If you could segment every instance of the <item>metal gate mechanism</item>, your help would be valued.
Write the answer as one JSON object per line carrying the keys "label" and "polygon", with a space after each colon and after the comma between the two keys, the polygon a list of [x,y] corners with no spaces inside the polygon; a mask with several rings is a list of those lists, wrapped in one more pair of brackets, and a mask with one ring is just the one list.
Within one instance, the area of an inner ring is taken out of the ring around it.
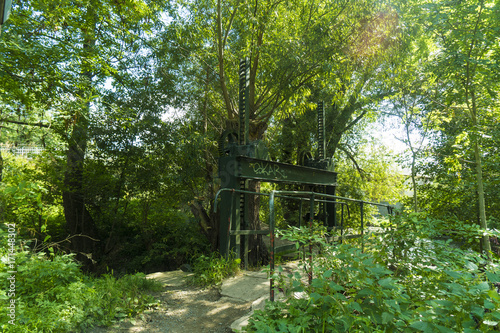
{"label": "metal gate mechanism", "polygon": [[[340,237],[330,237],[330,241],[341,241],[345,239],[362,237],[364,233],[364,208],[366,204],[386,207],[388,214],[392,214],[393,206],[341,197],[335,195],[337,175],[333,170],[332,160],[325,157],[326,153],[324,120],[325,114],[323,102],[317,103],[318,127],[318,151],[316,160],[311,158],[305,161],[304,165],[295,165],[268,160],[267,147],[260,141],[249,141],[249,62],[248,58],[240,62],[239,79],[239,131],[226,130],[222,135],[219,144],[219,176],[221,180],[221,188],[216,195],[214,209],[220,208],[220,253],[227,257],[233,251],[238,258],[244,258],[245,269],[247,269],[249,247],[247,239],[248,235],[270,235],[270,299],[274,300],[274,282],[272,278],[274,271],[274,259],[277,252],[296,248],[296,244],[287,245],[279,249],[275,246],[275,199],[300,200],[299,217],[299,228],[302,222],[302,213],[303,203],[309,203],[308,223],[311,227],[314,220],[322,220],[328,231],[340,230]],[[269,230],[250,230],[248,218],[248,200],[252,196],[269,196]],[[248,190],[248,180],[292,184],[301,186],[305,185],[313,191],[272,191],[268,193],[253,192]],[[349,203],[359,204],[361,220],[359,234],[344,235],[344,211],[349,215]],[[312,279],[312,245],[310,245],[309,254],[309,283]],[[336,206],[340,206],[340,225],[337,225]],[[319,203],[319,212],[315,213],[316,203]]]}
{"label": "metal gate mechanism", "polygon": [[[302,165],[295,165],[277,162],[269,160],[266,147],[262,141],[250,141],[249,134],[249,91],[250,63],[248,57],[240,62],[239,75],[239,122],[238,131],[228,129],[222,134],[219,144],[219,176],[221,180],[221,188],[233,190],[220,192],[221,199],[220,228],[220,253],[227,257],[232,250],[239,258],[244,257],[246,264],[248,255],[248,242],[240,231],[245,230],[245,235],[270,233],[256,230],[249,230],[248,211],[248,200],[250,195],[255,195],[247,191],[249,180],[302,185],[307,185],[316,191],[331,195],[335,194],[337,175],[333,170],[332,160],[325,157],[325,145],[324,108],[322,101],[317,105],[319,150],[316,159],[309,159]],[[319,215],[329,229],[336,227],[335,202],[321,204]]]}

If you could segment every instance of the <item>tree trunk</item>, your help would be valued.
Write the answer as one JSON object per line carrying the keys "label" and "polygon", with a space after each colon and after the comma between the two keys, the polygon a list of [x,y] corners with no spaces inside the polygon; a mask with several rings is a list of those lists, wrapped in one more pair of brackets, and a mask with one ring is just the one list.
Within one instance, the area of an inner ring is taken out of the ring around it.
{"label": "tree trunk", "polygon": [[[487,226],[485,206],[484,188],[483,183],[482,168],[482,164],[479,145],[476,137],[474,144],[474,148],[476,164],[476,174],[477,184],[479,211],[480,226],[483,231],[487,231]],[[484,251],[485,251],[489,258],[491,258],[491,247],[490,240],[488,235],[483,235],[482,240],[482,247]]]}
{"label": "tree trunk", "polygon": [[212,251],[217,251],[219,248],[219,213],[214,213],[211,205],[208,212],[199,201],[193,200],[189,205],[192,213],[196,218],[199,222],[200,229],[210,243]]}
{"label": "tree trunk", "polygon": [[67,230],[71,236],[75,236],[71,240],[71,249],[77,256],[77,260],[81,261],[86,269],[90,269],[98,255],[95,242],[97,238],[97,231],[93,220],[85,205],[85,197],[83,187],[83,177],[84,149],[80,146],[82,143],[79,139],[79,144],[71,141],[67,153],[67,169],[64,176],[63,204]]}
{"label": "tree trunk", "polygon": [[85,270],[91,270],[93,265],[100,254],[96,243],[97,239],[97,230],[94,221],[86,207],[84,187],[84,165],[88,136],[88,119],[90,104],[86,98],[92,90],[92,81],[93,73],[89,67],[87,59],[93,56],[96,39],[95,34],[97,18],[92,3],[88,3],[85,15],[86,26],[82,28],[83,42],[83,49],[81,63],[82,71],[80,76],[83,87],[77,92],[80,99],[80,107],[72,114],[71,133],[68,138],[67,165],[64,177],[63,204],[67,229],[71,236],[71,250],[77,255],[76,259],[81,261]]}
{"label": "tree trunk", "polygon": [[414,208],[413,206],[414,212],[418,212],[418,206],[417,187],[416,177],[415,162],[415,156],[413,155],[412,159],[411,174],[413,190],[413,202]]}

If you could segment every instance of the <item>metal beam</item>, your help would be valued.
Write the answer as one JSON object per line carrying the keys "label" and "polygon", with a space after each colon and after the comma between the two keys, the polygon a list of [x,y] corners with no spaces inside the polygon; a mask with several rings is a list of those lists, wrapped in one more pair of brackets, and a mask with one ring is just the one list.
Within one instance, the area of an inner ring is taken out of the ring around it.
{"label": "metal beam", "polygon": [[293,165],[265,160],[257,159],[241,156],[227,156],[220,159],[220,166],[219,175],[223,183],[230,177],[233,177],[271,182],[300,183],[304,184],[336,186],[337,176],[336,172],[302,166]]}

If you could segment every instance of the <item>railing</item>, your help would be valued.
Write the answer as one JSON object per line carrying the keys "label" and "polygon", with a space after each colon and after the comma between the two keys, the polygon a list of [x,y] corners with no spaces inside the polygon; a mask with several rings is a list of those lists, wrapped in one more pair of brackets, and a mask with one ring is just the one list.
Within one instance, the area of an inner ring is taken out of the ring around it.
{"label": "railing", "polygon": [[20,155],[24,157],[28,157],[30,155],[43,153],[44,149],[43,147],[35,146],[11,146],[13,147],[5,146],[1,146],[0,149],[1,152],[9,152],[13,154]]}
{"label": "railing", "polygon": [[[217,211],[218,196],[225,191],[230,191],[232,194],[230,210],[233,210],[234,194],[241,193],[269,197],[269,230],[231,230],[232,226],[232,218],[233,214],[230,214],[227,232],[227,253],[229,253],[230,247],[230,236],[268,235],[270,235],[270,271],[271,275],[270,284],[270,299],[274,302],[274,282],[273,278],[275,267],[275,254],[277,250],[275,247],[275,199],[280,198],[294,200],[300,200],[299,217],[299,227],[301,226],[302,214],[302,204],[306,201],[310,202],[309,223],[311,227],[314,219],[315,205],[316,202],[335,204],[341,205],[340,237],[329,237],[329,241],[333,242],[338,241],[342,242],[343,239],[350,239],[359,238],[364,235],[364,205],[370,205],[386,207],[390,215],[393,211],[393,207],[389,205],[348,198],[316,192],[294,191],[272,191],[268,193],[254,192],[227,188],[223,188],[218,191],[215,197],[214,211]],[[360,204],[360,233],[352,235],[345,236],[344,231],[344,211],[347,211],[349,217],[349,203]],[[309,247],[309,260],[310,262],[308,276],[309,284],[312,280],[312,245],[310,242]],[[247,267],[248,255],[245,251],[244,256],[244,260],[245,270]],[[285,250],[282,246],[279,250]],[[295,243],[291,246],[295,247]]]}
{"label": "railing", "polygon": [[[311,228],[313,223],[314,217],[315,202],[321,202],[342,204],[341,233],[341,237],[331,237],[329,241],[341,241],[345,238],[359,238],[364,236],[364,204],[386,207],[390,215],[393,211],[393,207],[389,205],[348,198],[316,192],[292,191],[271,191],[270,195],[269,204],[270,213],[269,220],[271,238],[270,265],[270,300],[274,302],[274,279],[273,279],[275,268],[275,249],[274,245],[275,231],[275,215],[274,202],[276,197],[284,197],[302,200],[308,200],[310,203],[309,223]],[[357,203],[360,205],[360,234],[356,235],[350,235],[350,237],[344,237],[343,222],[343,206],[349,207],[347,203],[342,201]],[[312,263],[313,259],[312,254],[312,242],[309,245],[309,263],[308,282],[311,283],[313,275],[312,272]],[[324,198],[319,200],[315,197]]]}

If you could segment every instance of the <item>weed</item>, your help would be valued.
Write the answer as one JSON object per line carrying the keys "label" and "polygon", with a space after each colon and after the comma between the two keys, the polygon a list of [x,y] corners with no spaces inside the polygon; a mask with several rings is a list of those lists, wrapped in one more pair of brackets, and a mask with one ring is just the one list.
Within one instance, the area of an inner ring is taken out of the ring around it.
{"label": "weed", "polygon": [[221,283],[225,279],[236,274],[239,270],[241,259],[235,259],[233,255],[226,259],[218,253],[214,253],[209,256],[202,255],[194,260],[192,269],[194,274],[188,277],[188,283],[203,287],[213,286]]}

